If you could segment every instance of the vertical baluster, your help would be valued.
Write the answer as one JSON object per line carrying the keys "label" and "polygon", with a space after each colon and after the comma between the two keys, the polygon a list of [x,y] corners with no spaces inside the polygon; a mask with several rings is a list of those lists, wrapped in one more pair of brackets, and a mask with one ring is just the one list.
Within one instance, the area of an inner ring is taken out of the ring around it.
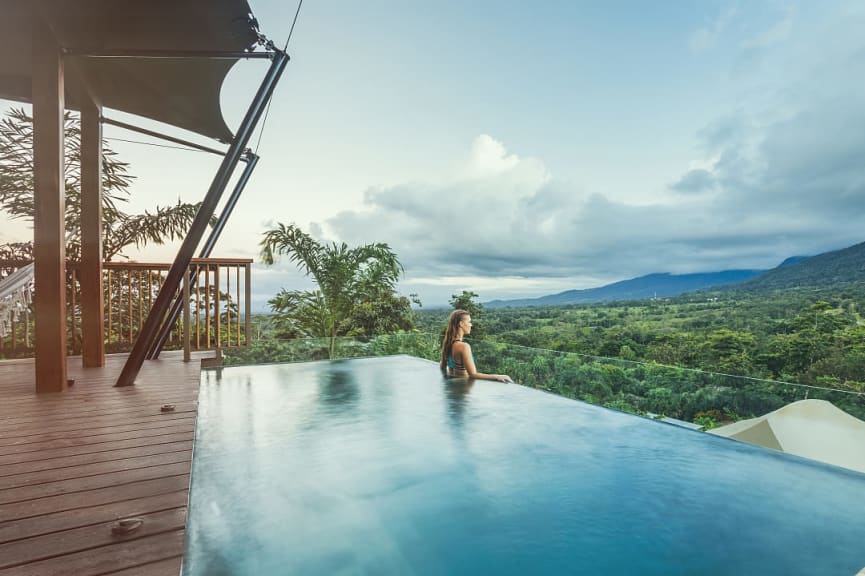
{"label": "vertical baluster", "polygon": [[[181,346],[185,342],[188,347],[192,341],[192,325],[190,324],[184,332],[184,327],[177,323],[177,336],[180,340]],[[190,276],[193,270],[191,261],[186,270],[186,281],[189,286],[190,292],[185,296],[185,300],[183,304],[184,308],[188,309],[192,306],[191,302],[192,294],[192,284],[193,280]],[[190,313],[189,319],[190,323],[192,320],[192,316]],[[183,290],[183,286],[181,285],[181,293]],[[180,297],[184,297],[182,293]]]}
{"label": "vertical baluster", "polygon": [[221,348],[221,318],[219,305],[220,299],[219,287],[220,285],[220,265],[216,264],[214,268],[214,309],[215,331],[215,344],[216,348]]}
{"label": "vertical baluster", "polygon": [[125,322],[126,318],[125,309],[125,305],[123,300],[124,296],[124,286],[123,271],[118,269],[117,280],[117,306],[118,342],[123,342],[126,337],[126,327]]}
{"label": "vertical baluster", "polygon": [[152,306],[153,283],[152,274],[153,270],[149,268],[147,272],[147,280],[148,284],[147,297],[147,305],[148,313]]}
{"label": "vertical baluster", "polygon": [[231,330],[231,266],[227,264],[225,268],[226,276],[226,347],[231,347],[231,339],[232,335]]}
{"label": "vertical baluster", "polygon": [[211,344],[211,339],[210,296],[211,292],[210,279],[210,264],[205,265],[205,291],[204,295],[205,301],[205,344],[206,348],[210,348]]}
{"label": "vertical baluster", "polygon": [[244,295],[245,317],[245,345],[250,346],[251,324],[251,302],[250,298],[251,288],[251,263],[245,263],[245,290]]}
{"label": "vertical baluster", "polygon": [[[153,299],[155,294],[157,294],[161,290],[164,283],[163,271],[158,268],[155,271],[156,281],[156,285],[155,290],[151,290],[148,295],[149,303],[148,314],[152,307]],[[176,341],[176,335],[171,332],[170,337],[170,341]]]}
{"label": "vertical baluster", "polygon": [[143,303],[144,299],[142,279],[142,271],[138,268],[137,275],[138,293],[137,297],[138,313],[138,325],[137,332],[140,332],[141,328],[143,324]]}
{"label": "vertical baluster", "polygon": [[69,312],[71,315],[71,341],[73,354],[76,350],[77,323],[76,318],[76,267],[70,267],[70,301]]}
{"label": "vertical baluster", "polygon": [[107,308],[107,333],[108,341],[111,342],[112,332],[112,270],[109,268],[107,272],[107,279],[106,288],[107,292],[105,300]]}
{"label": "vertical baluster", "polygon": [[118,268],[115,281],[116,283],[116,302],[117,312],[115,321],[117,326],[117,343],[122,343],[124,336],[123,309],[123,272],[121,268]]}
{"label": "vertical baluster", "polygon": [[188,362],[191,360],[190,345],[190,268],[188,267],[186,272],[183,277],[182,290],[183,305],[182,308],[183,312],[182,327],[182,340],[183,346],[184,362]]}
{"label": "vertical baluster", "polygon": [[129,268],[127,272],[127,292],[128,304],[127,308],[128,312],[128,341],[130,344],[134,341],[133,328],[133,309],[132,286],[133,269]]}
{"label": "vertical baluster", "polygon": [[240,336],[240,304],[241,300],[240,283],[240,275],[241,269],[240,265],[235,266],[236,278],[236,297],[235,295],[237,312],[236,319],[236,345],[240,346],[241,341]]}
{"label": "vertical baluster", "polygon": [[195,265],[196,287],[196,310],[195,314],[196,322],[195,320],[196,332],[196,351],[201,349],[200,337],[201,331],[201,318],[200,314],[201,308],[201,287],[202,285],[200,276],[201,272],[201,267],[197,264]]}

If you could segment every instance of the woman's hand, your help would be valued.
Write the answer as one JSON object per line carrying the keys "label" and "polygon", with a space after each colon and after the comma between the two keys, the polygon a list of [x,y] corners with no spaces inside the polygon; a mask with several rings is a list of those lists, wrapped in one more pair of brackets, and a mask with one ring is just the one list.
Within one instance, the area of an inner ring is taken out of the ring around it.
{"label": "woman's hand", "polygon": [[507,383],[513,383],[513,380],[507,375],[502,375],[496,374],[498,375],[494,375],[494,380]]}

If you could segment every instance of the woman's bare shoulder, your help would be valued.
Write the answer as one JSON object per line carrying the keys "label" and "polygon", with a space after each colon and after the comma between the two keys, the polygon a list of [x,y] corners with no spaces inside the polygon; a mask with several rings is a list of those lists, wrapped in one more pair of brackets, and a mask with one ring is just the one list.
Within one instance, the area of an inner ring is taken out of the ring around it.
{"label": "woman's bare shoulder", "polygon": [[467,342],[463,341],[456,341],[453,345],[453,349],[457,351],[460,351],[471,350],[470,346]]}

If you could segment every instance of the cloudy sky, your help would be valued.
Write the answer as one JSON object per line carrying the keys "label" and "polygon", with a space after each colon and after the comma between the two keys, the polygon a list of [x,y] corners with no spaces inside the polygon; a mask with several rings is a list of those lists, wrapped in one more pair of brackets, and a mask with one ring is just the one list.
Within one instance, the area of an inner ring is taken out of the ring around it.
{"label": "cloudy sky", "polygon": [[[785,258],[845,247],[865,239],[865,1],[846,1],[573,1],[525,3],[496,0],[390,1],[307,0],[288,48],[292,59],[276,93],[259,145],[262,161],[217,248],[217,255],[256,257],[260,233],[275,222],[294,223],[324,240],[390,243],[406,268],[400,291],[419,294],[426,307],[446,304],[449,296],[468,288],[485,299],[538,296],[575,288],[586,288],[654,272],[684,273],[775,266]],[[113,140],[110,144],[133,165],[133,209],[202,197],[219,160],[210,156]],[[228,124],[236,127],[265,68],[254,62],[236,65],[224,88],[223,101]],[[296,3],[273,0],[249,0],[264,32],[281,45],[286,39]],[[279,289],[309,285],[287,262],[268,269],[258,266],[253,283],[259,305]],[[23,226],[0,219],[0,243],[29,233]],[[173,257],[175,246],[132,255],[140,260]],[[139,136],[106,127],[107,137],[140,140]]]}

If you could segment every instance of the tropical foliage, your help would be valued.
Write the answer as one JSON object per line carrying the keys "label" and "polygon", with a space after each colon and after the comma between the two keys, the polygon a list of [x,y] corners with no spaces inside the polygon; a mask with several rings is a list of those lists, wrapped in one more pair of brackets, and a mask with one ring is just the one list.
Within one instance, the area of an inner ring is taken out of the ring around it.
{"label": "tropical foliage", "polygon": [[[158,244],[182,237],[195,217],[199,204],[179,203],[169,206],[156,206],[154,210],[138,214],[130,214],[121,208],[129,199],[129,187],[134,177],[129,172],[129,165],[119,159],[107,143],[103,141],[102,176],[103,259],[110,260],[122,255],[125,249],[150,243]],[[21,109],[11,109],[0,121],[0,208],[7,217],[32,223],[35,210],[33,183],[33,133],[32,118]],[[79,119],[73,114],[65,113],[65,146],[64,155],[66,259],[74,263],[81,259],[81,133]],[[134,306],[136,316],[143,314],[143,291],[147,292],[147,303],[158,289],[158,281],[150,277],[142,283],[141,277],[133,284],[131,271],[122,284],[117,274],[106,283],[117,307],[122,301],[131,316]],[[33,258],[33,241],[0,243],[0,278]],[[0,342],[0,357],[31,354],[32,315],[18,322],[10,342]],[[106,331],[109,351],[117,350],[115,340],[126,342],[131,323],[107,322]],[[73,353],[80,353],[80,335],[74,327],[80,325],[80,310],[73,303],[70,308],[69,350]],[[72,281],[71,268],[67,278],[67,301],[75,303],[78,288]]]}
{"label": "tropical foliage", "polygon": [[[107,143],[103,143],[102,182],[103,256],[107,261],[118,255],[127,247],[162,242],[182,237],[194,218],[199,205],[178,202],[174,205],[158,207],[142,214],[129,214],[121,209],[121,205],[129,200],[129,186],[133,178],[128,169],[128,164],[120,160]],[[0,122],[0,206],[10,218],[32,222],[35,209],[33,187],[33,135],[32,118],[21,109],[11,109]],[[81,249],[80,228],[81,200],[81,132],[78,118],[67,112],[65,118],[65,144],[64,169],[66,204],[66,255],[72,261],[80,260]],[[32,260],[32,241],[0,244],[0,260]]]}
{"label": "tropical foliage", "polygon": [[[580,381],[565,380],[546,369],[544,379],[530,378],[521,365],[492,367],[527,381],[586,399],[588,394],[601,403],[622,402],[637,409],[676,415],[690,419],[698,412],[713,409],[736,415],[759,414],[766,397],[781,398],[776,390],[796,391],[800,398],[821,393],[815,387],[865,393],[865,322],[860,312],[865,304],[865,286],[825,286],[820,290],[803,290],[716,292],[686,295],[678,298],[586,305],[485,310],[483,324],[493,342],[532,350],[536,358],[539,348],[581,359],[583,366],[620,366],[616,378],[588,378],[590,370],[584,367]],[[445,309],[419,312],[416,321],[421,330],[437,330],[448,313]],[[853,413],[865,415],[862,396],[838,393],[836,399]],[[707,402],[709,391],[699,386],[700,374],[713,374],[714,400]],[[651,378],[649,388],[641,375],[654,374],[663,366],[673,371],[661,378]],[[584,388],[592,382],[608,384],[590,391]],[[699,403],[694,404],[685,395],[698,392]],[[644,383],[637,386],[627,383],[633,377]],[[734,402],[729,395],[734,392],[741,395]],[[790,386],[779,383],[790,382],[801,386]]]}
{"label": "tropical foliage", "polygon": [[402,268],[396,255],[387,244],[373,243],[351,248],[345,243],[321,243],[294,225],[279,224],[266,232],[261,242],[261,259],[270,266],[279,255],[285,255],[316,283],[317,288],[313,290],[281,290],[269,303],[274,314],[273,325],[276,336],[280,338],[313,337],[329,337],[331,357],[335,351],[336,338],[342,336],[370,337],[378,334],[411,329],[413,325],[410,299],[396,294],[396,285]]}

